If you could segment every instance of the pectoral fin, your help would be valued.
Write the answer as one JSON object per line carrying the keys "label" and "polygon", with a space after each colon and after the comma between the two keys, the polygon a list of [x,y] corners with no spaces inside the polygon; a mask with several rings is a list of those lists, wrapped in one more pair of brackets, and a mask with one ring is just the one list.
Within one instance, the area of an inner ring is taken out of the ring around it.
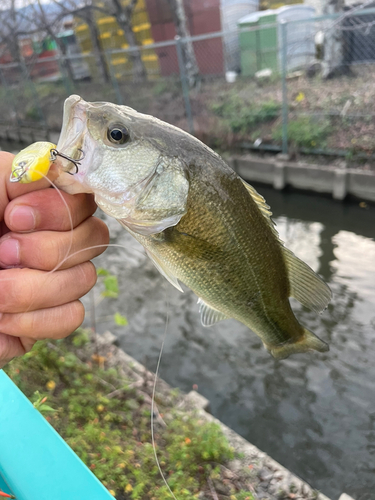
{"label": "pectoral fin", "polygon": [[215,309],[206,304],[200,297],[198,300],[199,307],[199,311],[201,315],[201,322],[203,326],[208,327],[224,319],[228,319],[226,315]]}
{"label": "pectoral fin", "polygon": [[146,252],[150,259],[151,259],[155,266],[162,275],[178,290],[183,293],[183,290],[180,285],[177,278],[175,277],[165,265],[156,255],[152,253],[147,249],[146,248]]}

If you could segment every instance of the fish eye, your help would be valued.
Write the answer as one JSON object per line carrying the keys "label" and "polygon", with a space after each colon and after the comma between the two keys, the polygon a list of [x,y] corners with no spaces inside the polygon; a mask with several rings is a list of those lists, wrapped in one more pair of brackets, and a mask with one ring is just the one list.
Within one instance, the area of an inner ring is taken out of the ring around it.
{"label": "fish eye", "polygon": [[120,125],[116,125],[108,128],[107,135],[109,141],[115,144],[121,145],[126,143],[129,140],[130,136],[129,132],[126,127]]}

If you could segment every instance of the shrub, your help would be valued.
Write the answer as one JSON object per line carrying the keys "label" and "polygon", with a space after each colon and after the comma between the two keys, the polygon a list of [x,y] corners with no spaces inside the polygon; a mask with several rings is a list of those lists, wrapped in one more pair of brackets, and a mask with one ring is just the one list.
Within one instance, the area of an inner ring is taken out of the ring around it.
{"label": "shrub", "polygon": [[259,103],[246,103],[237,95],[230,93],[228,99],[220,103],[213,103],[211,106],[212,111],[226,122],[233,133],[247,133],[260,124],[272,121],[273,120],[278,117],[281,107],[280,103],[270,100]]}
{"label": "shrub", "polygon": [[[307,116],[302,116],[297,118],[296,118],[289,121],[287,130],[289,143],[298,147],[299,148],[307,148],[309,149],[324,146],[331,127],[329,120],[318,120],[313,117]],[[275,141],[281,142],[282,138],[282,127],[280,124],[273,132],[272,136]]]}

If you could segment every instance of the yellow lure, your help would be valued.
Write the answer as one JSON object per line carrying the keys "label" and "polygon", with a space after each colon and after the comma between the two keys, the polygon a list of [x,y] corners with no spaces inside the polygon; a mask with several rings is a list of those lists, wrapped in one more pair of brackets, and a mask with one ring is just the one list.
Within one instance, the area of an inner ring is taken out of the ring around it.
{"label": "yellow lure", "polygon": [[30,183],[39,180],[47,175],[53,160],[51,153],[56,147],[55,144],[48,142],[35,142],[19,152],[14,158],[12,164],[12,169],[10,179],[11,182]]}

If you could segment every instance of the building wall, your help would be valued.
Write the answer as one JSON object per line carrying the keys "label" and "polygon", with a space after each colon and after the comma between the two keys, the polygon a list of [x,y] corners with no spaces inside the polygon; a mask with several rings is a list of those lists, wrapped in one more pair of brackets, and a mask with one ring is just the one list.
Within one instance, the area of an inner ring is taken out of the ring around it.
{"label": "building wall", "polygon": [[[220,0],[184,0],[184,5],[189,29],[191,36],[221,31],[220,5]],[[152,36],[156,42],[169,40],[173,40],[176,34],[173,18],[166,0],[146,0],[146,4],[150,19]],[[195,54],[201,74],[218,74],[223,72],[223,50],[221,37],[213,39],[195,42],[193,44]],[[178,65],[175,46],[165,47],[155,50],[158,54],[163,75],[169,75],[174,73],[178,73]]]}

